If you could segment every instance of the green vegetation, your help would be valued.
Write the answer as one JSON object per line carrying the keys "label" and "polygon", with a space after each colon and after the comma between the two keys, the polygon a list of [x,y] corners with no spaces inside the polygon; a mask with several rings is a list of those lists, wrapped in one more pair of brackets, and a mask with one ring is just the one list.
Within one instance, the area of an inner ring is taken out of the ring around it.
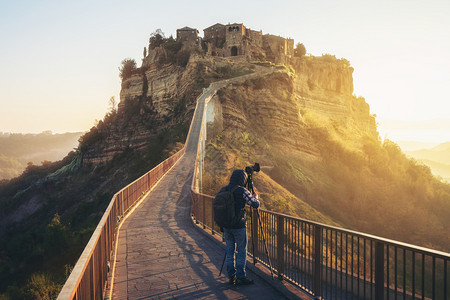
{"label": "green vegetation", "polygon": [[166,64],[170,63],[175,64],[182,67],[186,66],[189,60],[191,53],[189,50],[181,50],[182,46],[182,42],[177,42],[171,35],[169,38],[165,38],[164,33],[159,29],[153,33],[149,39],[149,53],[157,48],[161,48],[164,54],[160,62],[162,64]]}
{"label": "green vegetation", "polygon": [[119,77],[123,80],[128,78],[135,73],[136,69],[136,64],[135,60],[130,58],[125,58],[127,59],[122,60],[121,65],[119,68]]}
{"label": "green vegetation", "polygon": [[[259,161],[255,151],[265,143],[260,137],[245,132],[233,134],[224,132],[218,135],[208,142],[205,149],[206,153],[203,180],[203,193],[211,195],[216,195],[220,188],[228,184],[229,177],[234,169],[243,169],[247,166],[252,165],[255,161]],[[282,186],[269,177],[264,170],[265,166],[263,164],[263,170],[254,175],[255,190],[259,195],[262,200],[261,204],[262,208],[277,212],[298,216],[319,222],[337,225],[337,224],[291,193]]]}
{"label": "green vegetation", "polygon": [[8,179],[13,178],[19,175],[20,173],[24,168],[23,164],[19,161],[16,159],[9,157],[6,156],[0,153],[0,178],[4,179]]}
{"label": "green vegetation", "polygon": [[308,64],[310,64],[320,62],[324,62],[333,63],[340,66],[344,68],[348,68],[351,67],[350,61],[346,60],[348,59],[342,58],[338,59],[335,55],[327,54],[322,54],[322,56],[305,56],[304,58]]}
{"label": "green vegetation", "polygon": [[297,44],[294,50],[294,56],[296,57],[300,57],[300,58],[306,55],[306,50],[305,46],[301,43],[297,43]]}
{"label": "green vegetation", "polygon": [[[0,186],[0,204],[3,218],[21,209],[23,205],[32,206],[35,200],[38,204],[34,213],[3,228],[0,237],[0,250],[2,254],[0,262],[0,293],[5,293],[13,299],[53,299],[66,280],[65,269],[73,267],[112,197],[113,193],[140,176],[182,147],[179,141],[184,141],[188,130],[188,124],[178,124],[159,131],[150,141],[146,148],[138,151],[130,149],[118,155],[108,164],[94,168],[85,166],[77,170],[52,177],[51,175],[71,164],[77,157],[76,152],[62,161],[38,166],[30,165],[20,177]],[[87,149],[83,143],[83,138],[79,149]],[[90,144],[92,148],[96,144]]]}
{"label": "green vegetation", "polygon": [[251,67],[243,66],[240,65],[232,62],[226,62],[225,64],[217,66],[214,71],[216,73],[212,76],[216,79],[227,79],[231,78],[245,75],[249,74],[253,72],[253,70]]}
{"label": "green vegetation", "polygon": [[322,56],[320,57],[316,57],[319,59],[328,62],[336,62],[341,64],[345,67],[349,67],[351,66],[349,61],[347,59],[343,58],[338,59],[335,55],[327,54],[322,54]]}

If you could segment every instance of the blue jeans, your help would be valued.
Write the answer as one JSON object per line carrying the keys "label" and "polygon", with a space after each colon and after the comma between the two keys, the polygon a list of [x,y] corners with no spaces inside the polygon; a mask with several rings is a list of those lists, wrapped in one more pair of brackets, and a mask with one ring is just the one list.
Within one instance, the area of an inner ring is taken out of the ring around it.
{"label": "blue jeans", "polygon": [[[233,229],[223,228],[224,232],[224,238],[226,242],[226,259],[227,273],[229,278],[236,274],[236,278],[242,278],[246,277],[245,266],[246,266],[247,246],[247,233],[246,228],[237,229]],[[237,250],[237,254],[235,256],[235,250]]]}

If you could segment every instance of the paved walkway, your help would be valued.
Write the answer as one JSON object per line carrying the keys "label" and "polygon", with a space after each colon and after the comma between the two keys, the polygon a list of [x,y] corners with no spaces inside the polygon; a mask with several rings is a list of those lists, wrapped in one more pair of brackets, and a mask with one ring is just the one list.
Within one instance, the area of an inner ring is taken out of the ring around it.
{"label": "paved walkway", "polygon": [[[194,227],[189,215],[190,207],[190,191],[195,161],[196,150],[201,121],[202,109],[198,109],[186,149],[186,153],[174,167],[166,175],[135,211],[130,215],[121,228],[119,235],[115,274],[112,298],[117,299],[272,299],[284,299],[283,295],[271,287],[263,280],[250,272],[249,276],[255,279],[255,284],[248,286],[229,286],[226,276],[218,276],[224,253],[224,250]],[[203,101],[213,91],[209,88],[199,101]]]}
{"label": "paved walkway", "polygon": [[115,283],[113,289],[113,299],[170,299],[174,298],[187,299],[283,299],[283,296],[254,274],[248,273],[255,281],[255,285],[235,287],[229,285],[227,279],[224,275],[218,276],[223,257],[224,251],[211,240],[194,228],[189,218],[190,200],[189,193],[192,176],[192,167],[193,159],[186,156],[173,168],[152,192],[149,197],[126,221],[120,231]]}

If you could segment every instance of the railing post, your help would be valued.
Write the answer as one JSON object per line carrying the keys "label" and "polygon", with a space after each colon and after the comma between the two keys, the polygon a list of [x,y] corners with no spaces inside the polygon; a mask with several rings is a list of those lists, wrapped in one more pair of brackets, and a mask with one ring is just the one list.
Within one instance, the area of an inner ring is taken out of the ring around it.
{"label": "railing post", "polygon": [[211,201],[211,208],[210,212],[211,216],[211,234],[214,235],[214,215],[213,204]]}
{"label": "railing post", "polygon": [[253,254],[253,262],[254,266],[257,262],[258,236],[258,219],[257,210],[252,208],[251,210],[252,216],[252,226],[251,230],[252,234],[252,244],[253,250],[252,248]]}
{"label": "railing post", "polygon": [[377,241],[375,247],[375,299],[379,300],[383,300],[384,298],[384,244],[381,242]]}
{"label": "railing post", "polygon": [[123,198],[123,190],[120,194],[121,204],[121,212],[120,216],[122,217],[124,213],[124,209]]}
{"label": "railing post", "polygon": [[203,229],[207,228],[206,227],[206,208],[205,201],[206,201],[204,196],[202,195],[201,195],[203,207],[202,208],[202,217]]}
{"label": "railing post", "polygon": [[320,299],[321,294],[322,270],[322,234],[322,227],[318,225],[315,225],[314,228],[314,286],[313,284],[314,290],[314,295],[316,299]]}
{"label": "railing post", "polygon": [[278,219],[277,224],[277,262],[278,278],[279,280],[283,280],[284,268],[284,217],[280,215],[279,215],[277,219]]}

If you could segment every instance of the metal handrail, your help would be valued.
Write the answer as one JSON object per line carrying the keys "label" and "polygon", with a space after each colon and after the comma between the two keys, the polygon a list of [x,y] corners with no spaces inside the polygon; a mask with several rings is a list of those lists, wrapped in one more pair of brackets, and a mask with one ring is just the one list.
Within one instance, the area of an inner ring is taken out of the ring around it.
{"label": "metal handrail", "polygon": [[141,198],[178,160],[184,154],[185,148],[182,149],[136,180],[122,189],[114,195],[94,232],[60,293],[57,299],[101,299],[103,296],[107,279],[107,275],[117,228],[120,221],[127,213]]}
{"label": "metal handrail", "polygon": [[[353,296],[359,299],[399,299],[403,297],[410,299],[449,299],[449,282],[448,274],[450,254],[372,235],[327,225],[291,216],[260,209],[262,226],[266,237],[270,255],[279,279],[288,281],[315,296],[324,299],[337,299]],[[212,234],[220,233],[218,226],[213,222],[212,196],[199,193],[192,190],[192,207],[191,214],[194,221],[200,224]],[[249,239],[253,239],[256,245],[255,249],[248,249],[255,261],[269,265],[263,247],[261,230],[248,222],[247,227]],[[254,214],[253,218],[257,218],[254,210],[248,210],[249,214]]]}

